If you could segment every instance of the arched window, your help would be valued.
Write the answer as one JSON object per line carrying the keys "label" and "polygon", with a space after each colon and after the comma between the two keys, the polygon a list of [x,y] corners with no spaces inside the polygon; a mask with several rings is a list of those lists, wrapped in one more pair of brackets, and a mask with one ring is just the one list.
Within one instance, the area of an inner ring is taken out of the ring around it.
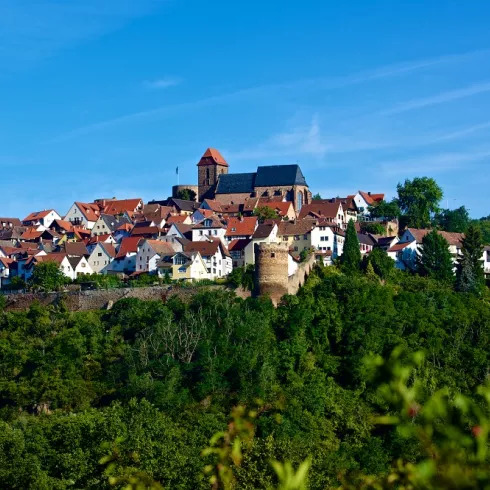
{"label": "arched window", "polygon": [[205,183],[206,185],[210,185],[210,171],[208,166],[206,169],[206,174]]}
{"label": "arched window", "polygon": [[303,193],[302,191],[298,191],[297,196],[297,210],[300,211],[303,205]]}

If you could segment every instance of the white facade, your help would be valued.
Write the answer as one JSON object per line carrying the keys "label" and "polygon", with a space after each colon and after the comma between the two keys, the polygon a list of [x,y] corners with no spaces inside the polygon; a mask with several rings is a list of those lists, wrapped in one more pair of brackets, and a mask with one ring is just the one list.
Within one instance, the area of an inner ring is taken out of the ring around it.
{"label": "white facade", "polygon": [[114,260],[114,256],[100,243],[98,243],[93,249],[88,259],[88,263],[95,274],[107,274],[110,269],[111,271],[111,264]]}
{"label": "white facade", "polygon": [[192,241],[196,241],[194,242],[205,240],[209,237],[210,238],[219,238],[224,242],[225,238],[226,229],[221,227],[211,227],[207,228],[203,227],[203,228],[192,229]]}
{"label": "white facade", "polygon": [[395,267],[401,270],[415,270],[417,261],[417,258],[419,254],[417,242],[414,240],[410,242],[400,242],[390,248],[387,252],[389,257],[391,257],[395,262]]}
{"label": "white facade", "polygon": [[[144,272],[155,273],[158,269],[157,265],[158,263],[166,253],[158,249],[159,248],[156,240],[145,240],[140,246],[136,258],[136,272]],[[172,255],[174,252],[172,245],[163,241],[158,243],[168,245],[169,253],[172,248]]]}
{"label": "white facade", "polygon": [[77,223],[86,227],[87,229],[92,230],[97,220],[94,219],[93,221],[87,219],[84,212],[80,209],[76,202],[74,203],[69,210],[64,219],[65,221],[69,221],[74,224]]}

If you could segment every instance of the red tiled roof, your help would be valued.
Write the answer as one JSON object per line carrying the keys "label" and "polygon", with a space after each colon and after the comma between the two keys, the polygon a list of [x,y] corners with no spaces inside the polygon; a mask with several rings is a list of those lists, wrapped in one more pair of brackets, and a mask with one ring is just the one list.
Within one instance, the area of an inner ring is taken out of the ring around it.
{"label": "red tiled roof", "polygon": [[395,252],[400,251],[407,247],[408,246],[414,242],[406,242],[404,243],[398,243],[394,245],[388,249],[388,252]]}
{"label": "red tiled roof", "polygon": [[116,257],[116,251],[113,245],[109,243],[107,243],[99,242],[99,245],[106,251],[109,256],[113,258]]}
{"label": "red tiled roof", "polygon": [[258,217],[252,217],[236,218],[232,217],[227,219],[227,228],[225,236],[229,237],[234,236],[251,236],[253,235],[258,223]]}
{"label": "red tiled roof", "polygon": [[143,239],[139,237],[126,237],[122,239],[122,240],[118,251],[116,257],[117,258],[125,257],[127,253],[137,253],[139,244]]}
{"label": "red tiled roof", "polygon": [[267,207],[272,209],[275,210],[278,215],[282,217],[287,216],[292,206],[292,202],[275,202],[273,201],[265,202],[261,199],[258,204],[259,207]]}
{"label": "red tiled roof", "polygon": [[364,199],[368,205],[372,205],[376,202],[378,202],[384,199],[384,194],[374,194],[362,191],[359,191],[359,193]]}
{"label": "red tiled roof", "polygon": [[[54,220],[54,224],[55,222],[59,227],[67,232],[68,232],[72,231],[73,227],[72,223],[68,221],[62,220]],[[50,226],[53,227],[53,225]]]}
{"label": "red tiled roof", "polygon": [[100,214],[100,209],[98,205],[94,203],[75,202],[75,204],[80,210],[83,215],[88,221],[95,222],[97,221]]}
{"label": "red tiled roof", "polygon": [[228,167],[228,164],[218,150],[213,148],[208,148],[203,155],[199,161],[198,166],[203,166],[215,163]]}
{"label": "red tiled roof", "polygon": [[164,231],[160,228],[156,226],[146,226],[144,227],[135,227],[132,229],[131,236],[136,237],[140,237],[157,235],[163,232]]}
{"label": "red tiled roof", "polygon": [[294,222],[280,222],[278,226],[278,235],[282,236],[303,235],[311,231],[317,225],[311,220],[298,220]]}
{"label": "red tiled roof", "polygon": [[55,211],[53,210],[46,210],[38,212],[33,212],[30,214],[25,218],[24,218],[23,222],[29,221],[33,221],[41,219],[45,217],[52,211]]}
{"label": "red tiled roof", "polygon": [[217,202],[219,201],[209,199],[205,199],[204,202],[207,204],[211,211],[217,212],[221,212],[221,203]]}
{"label": "red tiled roof", "polygon": [[204,226],[204,220],[200,223],[194,226],[193,228],[197,229],[210,228],[226,228],[226,225],[220,220],[217,218],[213,217],[211,218],[206,218],[206,220],[210,219],[211,221],[211,226]]}
{"label": "red tiled roof", "polygon": [[104,242],[113,236],[110,234],[103,234],[101,235],[93,236],[88,240],[87,245],[90,245],[95,244],[100,242]]}
{"label": "red tiled roof", "polygon": [[299,220],[309,216],[314,217],[323,217],[335,219],[339,213],[340,202],[332,202],[328,200],[314,200],[313,202],[302,207],[299,216]]}
{"label": "red tiled roof", "polygon": [[175,250],[171,243],[158,240],[146,240],[145,243],[151,246],[151,247],[157,254],[162,255],[171,255],[175,254]]}
{"label": "red tiled roof", "polygon": [[131,232],[133,225],[129,223],[123,223],[122,225],[118,227],[116,231],[124,231]]}
{"label": "red tiled roof", "polygon": [[8,258],[4,258],[0,257],[0,263],[4,265],[5,268],[8,268],[11,263],[16,262],[12,259]]}
{"label": "red tiled roof", "polygon": [[82,242],[65,242],[64,247],[66,254],[73,256],[82,256],[89,255],[88,251],[85,244]]}
{"label": "red tiled roof", "polygon": [[135,199],[113,200],[107,202],[103,209],[103,213],[112,215],[121,214],[125,212],[134,213],[143,201],[139,198],[133,198]]}
{"label": "red tiled roof", "polygon": [[[221,244],[221,241],[218,240],[214,241],[209,241],[205,241],[195,242],[190,242],[184,246],[184,252],[199,252],[202,257],[215,255],[217,251]],[[223,252],[224,247],[222,247]]]}
{"label": "red tiled roof", "polygon": [[190,219],[189,216],[185,215],[176,215],[174,216],[169,216],[167,220],[166,219],[166,224],[169,225],[176,223],[186,224],[184,222],[189,220]]}
{"label": "red tiled roof", "polygon": [[40,231],[36,231],[35,229],[30,228],[23,233],[20,238],[23,240],[38,240],[44,232]]}
{"label": "red tiled roof", "polygon": [[[448,241],[449,245],[456,246],[460,246],[465,235],[461,233],[454,233],[442,231],[438,231],[438,234],[444,237]],[[423,239],[426,235],[433,230],[427,229],[423,229],[407,228],[415,239],[416,239],[417,243],[422,243]]]}

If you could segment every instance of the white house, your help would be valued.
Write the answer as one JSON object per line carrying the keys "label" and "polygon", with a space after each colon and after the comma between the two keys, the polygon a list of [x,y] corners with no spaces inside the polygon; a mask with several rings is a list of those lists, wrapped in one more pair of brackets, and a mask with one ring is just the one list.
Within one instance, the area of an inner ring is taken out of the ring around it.
{"label": "white house", "polygon": [[130,220],[125,216],[115,216],[107,214],[100,214],[99,218],[94,225],[91,231],[91,236],[98,236],[110,234],[114,233],[118,229],[123,225],[127,225],[130,224]]}
{"label": "white house", "polygon": [[384,194],[374,194],[370,192],[359,191],[354,195],[347,198],[352,198],[357,208],[359,214],[364,216],[369,214],[368,208],[383,200],[384,198]]}
{"label": "white house", "polygon": [[223,222],[218,219],[214,218],[207,218],[198,224],[193,226],[192,231],[192,241],[195,242],[205,240],[208,238],[218,238],[223,241],[225,236],[226,230],[226,226]]}
{"label": "white house", "polygon": [[299,217],[300,220],[309,219],[321,221],[345,229],[347,221],[342,201],[335,199],[328,200],[314,200],[310,203],[302,207]]}
{"label": "white house", "polygon": [[233,265],[231,256],[227,249],[219,238],[208,240],[203,240],[195,242],[191,242],[184,246],[184,251],[187,253],[199,252],[205,262],[208,274],[210,279],[225,277],[232,271]]}
{"label": "white house", "polygon": [[54,209],[30,213],[21,223],[25,226],[29,226],[34,227],[41,226],[45,229],[49,228],[55,220],[59,220],[62,218]]}
{"label": "white house", "polygon": [[89,264],[87,260],[84,256],[68,256],[68,261],[71,267],[72,279],[76,279],[81,275],[93,274],[93,271]]}
{"label": "white house", "polygon": [[165,256],[173,256],[175,253],[175,249],[173,244],[167,242],[156,240],[146,239],[141,244],[137,253],[136,260],[136,272],[146,272],[153,273],[157,272],[157,265]]}
{"label": "white house", "polygon": [[108,272],[117,273],[130,274],[136,271],[136,259],[140,243],[142,243],[143,239],[136,237],[127,237],[122,239],[118,249],[114,261],[112,261]]}
{"label": "white house", "polygon": [[110,243],[98,242],[92,251],[88,259],[89,264],[94,273],[101,274],[107,274],[111,268],[111,264],[115,257],[116,253],[114,246]]}
{"label": "white house", "polygon": [[490,246],[486,246],[484,250],[483,263],[485,274],[490,274]]}
{"label": "white house", "polygon": [[98,220],[100,215],[100,209],[98,205],[93,203],[89,203],[75,202],[71,207],[64,218],[65,221],[70,221],[73,225],[84,226],[91,231],[95,224]]}
{"label": "white house", "polygon": [[9,283],[10,273],[10,264],[14,262],[14,260],[12,259],[7,258],[3,257],[0,257],[0,289],[4,286]]}
{"label": "white house", "polygon": [[401,270],[413,270],[416,268],[416,264],[418,253],[418,247],[417,243],[414,239],[413,241],[399,242],[395,244],[387,250],[388,255],[395,261],[395,267]]}
{"label": "white house", "polygon": [[227,244],[233,240],[251,239],[256,231],[258,224],[258,218],[255,216],[251,217],[231,217],[227,219],[227,226],[224,237]]}

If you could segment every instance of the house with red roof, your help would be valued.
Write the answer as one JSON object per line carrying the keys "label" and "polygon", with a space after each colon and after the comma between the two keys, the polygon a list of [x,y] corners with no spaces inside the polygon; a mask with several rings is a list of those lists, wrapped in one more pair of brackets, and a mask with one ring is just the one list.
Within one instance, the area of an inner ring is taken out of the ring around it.
{"label": "house with red roof", "polygon": [[112,243],[98,242],[93,249],[88,259],[89,264],[94,273],[101,274],[106,274],[110,271],[112,263],[116,256],[116,251]]}
{"label": "house with red roof", "polygon": [[228,250],[219,238],[208,238],[199,241],[187,243],[184,247],[184,252],[187,253],[199,252],[206,265],[207,271],[211,280],[222,277],[226,277],[232,271],[233,265],[232,258]]}
{"label": "house with red roof", "polygon": [[146,239],[140,244],[136,258],[136,272],[139,273],[143,272],[156,273],[158,268],[158,264],[165,256],[173,256],[176,252],[176,248],[173,244],[169,242],[151,239]]}
{"label": "house with red roof", "polygon": [[365,215],[369,214],[368,209],[370,206],[374,206],[385,198],[385,195],[380,193],[376,194],[369,192],[359,191],[354,195],[347,196],[347,198],[353,200],[357,208],[359,214]]}
{"label": "house with red roof", "polygon": [[226,220],[226,231],[224,237],[226,243],[239,239],[251,239],[255,232],[259,223],[257,217],[253,216],[254,217],[231,217]]}
{"label": "house with red roof", "polygon": [[60,220],[61,217],[55,210],[51,209],[52,210],[47,210],[30,213],[27,217],[22,220],[22,225],[30,227],[41,227],[44,229],[49,228],[55,220]]}
{"label": "house with red roof", "polygon": [[114,259],[108,272],[130,275],[136,271],[136,257],[139,250],[139,245],[145,240],[139,237],[124,237],[121,241]]}
{"label": "house with red roof", "polygon": [[68,221],[77,226],[83,226],[89,230],[92,229],[99,218],[101,213],[99,205],[92,203],[75,202],[71,207],[64,218],[65,221]]}

